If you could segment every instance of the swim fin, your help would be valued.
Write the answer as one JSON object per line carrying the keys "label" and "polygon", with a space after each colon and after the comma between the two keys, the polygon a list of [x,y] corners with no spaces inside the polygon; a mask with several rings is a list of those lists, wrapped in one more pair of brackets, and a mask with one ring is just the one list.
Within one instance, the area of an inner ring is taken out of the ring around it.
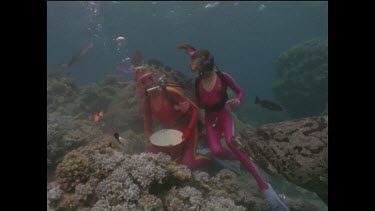
{"label": "swim fin", "polygon": [[276,193],[272,187],[268,182],[269,189],[265,192],[263,194],[266,200],[269,204],[271,206],[272,210],[279,211],[290,211],[289,209],[279,197]]}

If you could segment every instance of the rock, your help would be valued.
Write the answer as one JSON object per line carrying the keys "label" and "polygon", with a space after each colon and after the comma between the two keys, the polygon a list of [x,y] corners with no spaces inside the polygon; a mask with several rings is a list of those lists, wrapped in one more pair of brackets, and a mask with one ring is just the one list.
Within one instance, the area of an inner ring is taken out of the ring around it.
{"label": "rock", "polygon": [[328,201],[328,116],[320,116],[281,122],[273,124],[269,124],[256,128],[248,128],[241,131],[240,134],[233,139],[233,143],[238,144],[237,139],[242,145],[242,150],[248,154],[255,162],[258,165],[267,172],[276,175],[278,175],[291,182],[313,192],[317,193],[327,205]]}

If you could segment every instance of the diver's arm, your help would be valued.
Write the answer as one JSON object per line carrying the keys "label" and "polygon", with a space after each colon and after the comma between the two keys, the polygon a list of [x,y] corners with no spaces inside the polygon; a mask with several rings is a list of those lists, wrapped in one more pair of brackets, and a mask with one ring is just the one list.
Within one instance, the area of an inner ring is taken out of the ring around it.
{"label": "diver's arm", "polygon": [[191,117],[188,126],[185,130],[183,134],[183,140],[188,140],[195,127],[198,121],[199,117],[199,108],[195,105],[192,103],[190,103],[190,107],[189,111],[188,111]]}
{"label": "diver's arm", "polygon": [[150,101],[148,97],[146,97],[144,101],[144,106],[143,104],[144,110],[144,125],[146,134],[149,138],[152,134],[152,119],[151,112]]}
{"label": "diver's arm", "polygon": [[185,129],[182,137],[183,141],[187,140],[190,136],[194,129],[197,123],[199,116],[199,109],[195,104],[194,102],[189,99],[185,96],[177,93],[171,93],[172,95],[179,104],[179,110],[183,113],[190,116],[190,120],[188,125]]}
{"label": "diver's arm", "polygon": [[237,99],[240,101],[242,101],[244,94],[243,90],[241,88],[234,80],[229,74],[225,73],[223,73],[224,76],[227,82],[229,87],[237,94]]}

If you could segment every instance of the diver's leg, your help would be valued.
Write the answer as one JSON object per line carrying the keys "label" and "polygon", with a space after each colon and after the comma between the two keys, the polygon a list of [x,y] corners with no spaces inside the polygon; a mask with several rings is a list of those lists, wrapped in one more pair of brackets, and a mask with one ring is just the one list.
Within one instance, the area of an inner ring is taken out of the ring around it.
{"label": "diver's leg", "polygon": [[187,166],[191,169],[194,169],[200,166],[211,163],[212,162],[210,158],[202,155],[196,154],[196,150],[198,142],[199,137],[198,136],[198,130],[199,129],[195,128],[189,139],[188,139],[184,149],[183,156],[181,160],[181,163]]}
{"label": "diver's leg", "polygon": [[234,124],[231,113],[225,109],[222,109],[220,113],[220,117],[222,120],[222,124],[224,132],[224,134],[227,146],[237,155],[240,161],[247,169],[253,176],[261,189],[262,190],[266,190],[268,189],[268,185],[263,179],[249,158],[242,152],[234,146],[231,142],[232,137],[234,134]]}
{"label": "diver's leg", "polygon": [[208,142],[211,153],[217,157],[221,159],[234,160],[238,160],[237,156],[234,154],[229,150],[223,147],[220,142],[221,133],[222,133],[221,127],[219,127],[219,122],[215,123],[217,124],[215,128],[213,126],[214,121],[218,114],[214,113],[206,113],[205,119],[206,129],[207,142]]}

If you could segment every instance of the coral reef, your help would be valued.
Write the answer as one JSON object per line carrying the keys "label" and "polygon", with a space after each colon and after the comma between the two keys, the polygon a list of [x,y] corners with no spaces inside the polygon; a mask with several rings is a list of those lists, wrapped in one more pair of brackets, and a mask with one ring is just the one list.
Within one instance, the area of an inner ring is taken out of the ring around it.
{"label": "coral reef", "polygon": [[197,210],[199,206],[200,208],[202,205],[203,199],[202,194],[200,191],[193,187],[187,186],[186,187],[180,188],[172,187],[172,189],[170,190],[165,198],[165,203],[168,211],[181,210]]}
{"label": "coral reef", "polygon": [[312,39],[295,46],[282,53],[278,59],[277,64],[277,77],[274,82],[273,89],[277,101],[279,101],[290,114],[294,118],[298,118],[318,115],[323,111],[328,100],[328,40]]}
{"label": "coral reef", "polygon": [[187,166],[183,165],[178,165],[174,162],[166,166],[166,169],[167,173],[168,173],[178,180],[183,181],[188,181],[191,179],[192,175],[191,171]]}
{"label": "coral reef", "polygon": [[78,96],[73,103],[75,107],[74,114],[79,116],[83,118],[89,116],[91,116],[96,113],[100,111],[107,111],[110,103],[116,98],[117,98],[120,93],[121,87],[115,82],[120,80],[118,76],[107,76],[104,80],[96,83],[92,83],[87,85],[81,86],[79,91]]}
{"label": "coral reef", "polygon": [[127,140],[128,144],[126,148],[124,149],[124,153],[129,154],[139,153],[147,151],[147,150],[150,145],[150,143],[147,137],[144,132],[138,134],[131,130],[128,130],[120,134],[120,136]]}
{"label": "coral reef", "polygon": [[70,107],[61,106],[68,104],[74,100],[78,95],[79,90],[78,87],[71,78],[65,76],[58,72],[51,70],[47,69],[47,113],[58,112],[67,115],[71,115]]}
{"label": "coral reef", "polygon": [[[145,153],[129,155],[123,154],[119,151],[109,142],[105,140],[69,152],[58,166],[56,172],[56,181],[49,183],[47,190],[47,206],[58,211],[63,210],[109,210],[211,210],[266,210],[268,207],[258,190],[255,180],[247,178],[245,183],[233,173],[224,169],[211,177],[208,173],[200,171],[191,171],[185,166],[173,163],[168,155],[161,153],[157,154]],[[313,208],[314,204],[309,203],[305,200],[300,201],[289,198],[286,201],[288,205],[297,209],[304,207],[308,209]]]}
{"label": "coral reef", "polygon": [[119,131],[123,131],[132,130],[139,133],[144,131],[143,120],[142,100],[135,96],[136,87],[134,84],[130,84],[121,90],[120,93],[108,106],[107,112],[103,121],[108,125],[114,130]]}
{"label": "coral reef", "polygon": [[47,167],[49,171],[53,171],[56,166],[61,160],[65,153],[72,150],[90,143],[98,142],[102,137],[102,133],[96,125],[92,122],[84,120],[75,120],[69,116],[63,116],[57,113],[47,113]]}
{"label": "coral reef", "polygon": [[280,123],[264,125],[258,128],[249,128],[241,131],[240,135],[236,136],[234,140],[238,140],[242,143],[243,151],[248,153],[261,168],[272,174],[278,175],[289,181],[306,189],[317,193],[326,204],[328,199],[328,122],[328,116],[321,117],[313,117],[295,120],[285,121]]}
{"label": "coral reef", "polygon": [[112,102],[122,88],[115,82],[121,80],[121,77],[113,75],[106,76],[102,81],[81,86],[76,85],[74,81],[69,77],[58,72],[49,70],[47,68],[47,113],[57,112],[63,115],[67,115],[82,119],[91,119],[94,114],[102,110],[106,111],[108,105]]}
{"label": "coral reef", "polygon": [[216,210],[229,211],[245,211],[246,209],[245,207],[241,206],[236,206],[233,201],[233,200],[227,198],[221,197],[210,196],[207,200],[205,200],[202,210],[208,210],[212,211]]}
{"label": "coral reef", "polygon": [[142,196],[143,197],[139,199],[138,204],[138,209],[143,210],[147,210],[162,211],[164,210],[164,206],[163,205],[162,200],[153,195],[147,194],[146,194]]}
{"label": "coral reef", "polygon": [[[157,154],[145,153],[130,155],[125,155],[115,149],[110,142],[106,141],[95,143],[74,150],[65,155],[64,159],[57,167],[55,174],[55,181],[48,185],[47,202],[49,207],[59,210],[132,210],[137,209],[174,210],[173,206],[180,201],[186,208],[210,206],[214,206],[212,203],[207,205],[203,204],[204,198],[202,192],[197,189],[201,185],[189,186],[189,183],[194,184],[191,170],[185,166],[179,165],[172,161],[168,155],[161,153]],[[165,191],[157,192],[158,196],[151,193],[150,192],[155,184],[159,187],[164,187]],[[230,203],[226,202],[226,204],[234,204],[231,199],[224,199],[232,202]],[[218,175],[219,179],[223,179],[223,176]],[[178,192],[178,197],[173,193]],[[220,186],[219,181],[216,185]]]}
{"label": "coral reef", "polygon": [[[111,146],[110,142],[106,141],[96,143],[83,147],[81,147],[70,152],[65,155],[63,161],[58,165],[56,169],[55,176],[56,181],[62,185],[62,189],[70,192],[74,190],[75,186],[81,183],[85,183],[93,176],[99,179],[106,175],[118,165],[123,159],[122,154],[114,150]],[[107,156],[111,155],[111,158],[104,159],[102,158]],[[113,163],[110,165],[105,165],[111,162]],[[101,156],[98,154],[103,154]]]}
{"label": "coral reef", "polygon": [[[239,178],[232,172],[226,169],[223,169],[214,176],[210,178],[208,174],[204,172],[199,172],[197,171],[193,173],[194,177],[194,181],[197,182],[196,186],[203,190],[208,196],[220,198],[221,197],[227,198],[233,200],[236,204],[240,204],[250,210],[264,210],[268,208],[262,197],[262,196],[256,183],[253,179],[248,180],[248,175],[243,176],[247,178],[244,180]],[[208,206],[214,206],[211,202]]]}

